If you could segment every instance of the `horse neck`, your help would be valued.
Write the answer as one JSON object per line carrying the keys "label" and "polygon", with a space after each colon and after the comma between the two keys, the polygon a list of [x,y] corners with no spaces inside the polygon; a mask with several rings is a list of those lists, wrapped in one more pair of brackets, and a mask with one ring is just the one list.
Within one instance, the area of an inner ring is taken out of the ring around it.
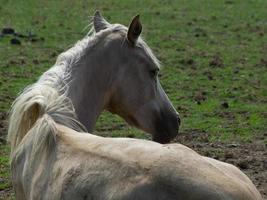
{"label": "horse neck", "polygon": [[102,111],[104,110],[108,100],[111,89],[112,82],[111,78],[112,71],[109,71],[110,67],[106,66],[108,62],[104,61],[105,59],[99,60],[94,52],[81,58],[80,62],[77,62],[71,73],[68,96],[72,101],[78,118],[83,125],[87,128],[88,132],[92,132],[94,129],[97,120]]}

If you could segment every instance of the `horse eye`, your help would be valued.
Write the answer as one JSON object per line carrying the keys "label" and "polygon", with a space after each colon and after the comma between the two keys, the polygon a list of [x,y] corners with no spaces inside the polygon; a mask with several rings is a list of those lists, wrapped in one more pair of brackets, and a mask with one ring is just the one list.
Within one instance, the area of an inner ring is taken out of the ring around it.
{"label": "horse eye", "polygon": [[152,78],[156,77],[158,74],[159,70],[157,69],[152,69],[154,70],[150,70],[150,74]]}

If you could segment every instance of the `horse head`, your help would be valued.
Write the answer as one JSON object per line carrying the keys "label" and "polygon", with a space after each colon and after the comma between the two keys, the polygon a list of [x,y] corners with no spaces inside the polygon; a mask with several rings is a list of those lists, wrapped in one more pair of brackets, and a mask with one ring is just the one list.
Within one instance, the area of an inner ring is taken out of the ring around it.
{"label": "horse head", "polygon": [[102,44],[102,48],[106,48],[110,53],[106,58],[109,64],[113,69],[116,72],[112,81],[112,86],[110,86],[109,98],[106,102],[105,108],[111,112],[117,114],[127,121],[129,124],[152,134],[153,140],[162,143],[167,143],[177,135],[180,123],[179,115],[175,109],[161,86],[158,75],[160,68],[159,62],[148,46],[140,36],[143,28],[138,15],[133,18],[128,28],[124,26],[116,24],[111,24],[106,21],[98,11],[95,14],[93,21],[94,27],[96,34],[112,27],[113,29]]}

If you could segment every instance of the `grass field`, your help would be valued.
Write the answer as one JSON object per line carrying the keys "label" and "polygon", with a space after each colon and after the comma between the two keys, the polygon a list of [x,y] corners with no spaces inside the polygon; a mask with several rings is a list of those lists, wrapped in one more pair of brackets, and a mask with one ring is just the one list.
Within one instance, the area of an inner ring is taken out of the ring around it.
{"label": "grass field", "polygon": [[[176,1],[166,0],[156,1],[152,0],[140,1],[111,0],[107,1],[98,0],[92,1],[72,1],[68,0],[58,1],[38,1],[34,0],[20,1],[14,1],[0,0],[0,29],[7,27],[13,28],[16,32],[28,36],[23,38],[12,35],[0,35],[0,106],[1,130],[0,137],[5,138],[6,132],[6,114],[18,92],[27,85],[34,82],[44,71],[53,65],[58,54],[66,50],[87,33],[90,16],[97,8],[111,22],[127,25],[132,17],[139,12],[144,27],[143,36],[161,62],[163,67],[160,76],[163,87],[180,114],[182,119],[181,134],[205,134],[209,142],[219,141],[225,143],[239,142],[250,143],[259,138],[267,145],[267,16],[267,0],[196,0],[190,1],[182,0]],[[149,138],[149,136],[136,129],[128,127],[121,119],[108,113],[104,113],[97,122],[96,133],[107,136],[122,136],[144,138]],[[8,156],[9,148],[1,138],[0,143],[0,191],[10,191],[11,186],[9,179]],[[0,193],[0,198],[9,199],[11,193],[7,192],[6,196]],[[18,39],[21,44],[11,44],[14,38]]]}

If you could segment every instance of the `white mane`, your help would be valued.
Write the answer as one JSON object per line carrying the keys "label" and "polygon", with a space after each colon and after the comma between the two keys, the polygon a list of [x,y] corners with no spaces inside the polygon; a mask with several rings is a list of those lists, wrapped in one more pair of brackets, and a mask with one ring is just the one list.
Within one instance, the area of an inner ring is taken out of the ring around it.
{"label": "white mane", "polygon": [[86,54],[87,50],[92,48],[100,41],[108,35],[115,30],[119,28],[122,29],[123,25],[113,25],[113,26],[96,34],[93,28],[90,30],[88,35],[81,40],[76,43],[73,47],[64,52],[59,55],[54,66],[44,73],[40,78],[38,82],[44,84],[48,84],[58,88],[61,91],[66,91],[67,88],[66,88],[69,77],[70,74],[72,69],[77,63],[81,58],[83,56]]}
{"label": "white mane", "polygon": [[[50,136],[54,137],[54,128],[47,128],[47,124],[51,127],[55,126],[50,122],[52,121],[64,125],[78,131],[86,131],[86,129],[77,119],[71,100],[66,95],[68,87],[67,83],[72,67],[84,54],[85,50],[91,46],[95,45],[99,37],[94,36],[94,31],[92,36],[86,36],[83,40],[79,41],[70,49],[60,55],[57,60],[54,66],[44,73],[36,83],[27,87],[17,98],[12,105],[9,118],[9,126],[7,139],[11,144],[11,157],[15,150],[20,151],[23,147],[27,145],[26,143],[31,140],[39,140],[38,134],[43,134],[43,137],[50,135]],[[23,139],[29,131],[34,133],[28,135],[28,139],[23,141]],[[39,141],[32,141],[35,144]],[[17,148],[19,144],[21,148]],[[50,117],[54,120],[49,120]],[[38,119],[42,117],[42,120]]]}

